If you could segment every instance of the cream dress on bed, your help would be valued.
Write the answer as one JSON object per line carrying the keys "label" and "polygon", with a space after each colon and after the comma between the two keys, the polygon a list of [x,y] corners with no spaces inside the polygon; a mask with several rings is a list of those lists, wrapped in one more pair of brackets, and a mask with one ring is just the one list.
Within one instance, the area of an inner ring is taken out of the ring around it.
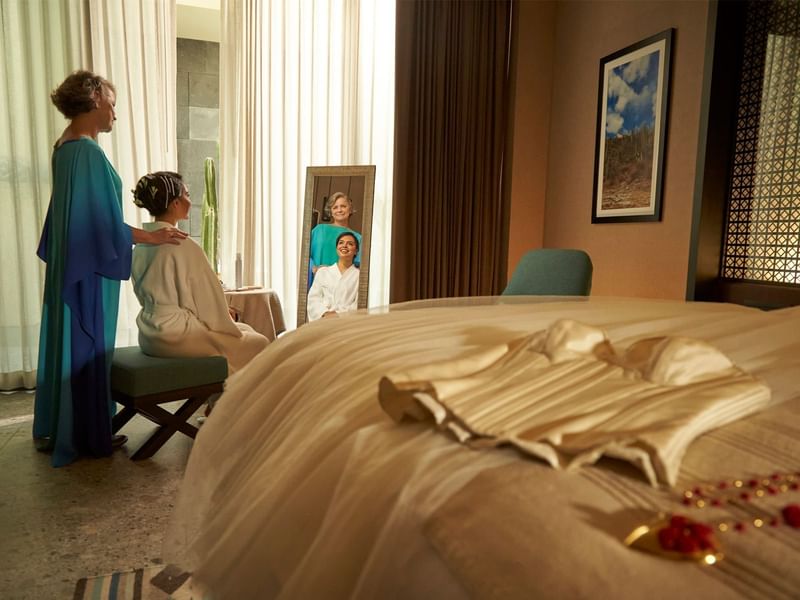
{"label": "cream dress on bed", "polygon": [[[199,245],[189,238],[177,245],[157,245],[139,244],[134,248],[131,272],[135,293],[142,308],[137,318],[140,348],[148,355],[165,357],[188,357],[222,355],[226,357],[230,375],[242,368],[269,343],[266,337],[256,332],[249,325],[232,322],[222,288]],[[159,221],[144,224],[144,230],[152,231],[171,225]]]}
{"label": "cream dress on bed", "polygon": [[618,354],[602,329],[562,318],[545,330],[501,344],[487,346],[458,359],[429,364],[382,378],[379,396],[382,407],[398,423],[405,418],[434,421],[442,429],[449,430],[461,442],[476,448],[511,444],[559,469],[573,470],[594,463],[604,456],[626,460],[641,470],[654,487],[659,482],[675,485],[686,449],[700,434],[763,409],[771,398],[766,384],[735,366],[726,355],[704,341],[681,336],[664,336],[642,339]]}

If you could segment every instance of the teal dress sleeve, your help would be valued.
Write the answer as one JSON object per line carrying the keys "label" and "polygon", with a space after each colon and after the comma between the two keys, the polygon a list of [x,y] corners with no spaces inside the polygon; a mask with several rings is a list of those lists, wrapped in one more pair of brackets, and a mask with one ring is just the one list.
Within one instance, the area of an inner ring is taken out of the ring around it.
{"label": "teal dress sleeve", "polygon": [[92,272],[110,279],[127,280],[130,276],[132,245],[132,231],[123,221],[121,207],[121,181],[100,147],[94,141],[84,138],[66,144],[57,151],[65,154],[53,158],[53,182],[65,180],[70,184],[66,186],[55,186],[37,254],[47,263],[47,246],[50,233],[51,221],[54,217],[59,228],[68,227],[68,233],[61,242],[65,260],[63,284],[65,289],[86,278]]}

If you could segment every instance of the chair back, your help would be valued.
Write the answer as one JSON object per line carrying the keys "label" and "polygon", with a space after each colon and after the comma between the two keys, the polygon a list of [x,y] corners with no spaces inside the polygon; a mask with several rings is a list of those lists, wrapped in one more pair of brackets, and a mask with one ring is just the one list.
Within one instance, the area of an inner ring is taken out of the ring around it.
{"label": "chair back", "polygon": [[593,266],[590,258],[584,250],[570,249],[537,249],[527,252],[521,259],[502,295],[555,295],[588,296],[591,289]]}

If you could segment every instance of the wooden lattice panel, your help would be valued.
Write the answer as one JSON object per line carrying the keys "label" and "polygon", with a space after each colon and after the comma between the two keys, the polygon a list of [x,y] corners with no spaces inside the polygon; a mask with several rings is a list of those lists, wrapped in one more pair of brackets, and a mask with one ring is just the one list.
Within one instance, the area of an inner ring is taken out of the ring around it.
{"label": "wooden lattice panel", "polygon": [[739,90],[734,156],[728,194],[727,218],[721,274],[724,278],[800,285],[800,0],[785,0],[772,2],[750,1],[748,9],[743,60]]}

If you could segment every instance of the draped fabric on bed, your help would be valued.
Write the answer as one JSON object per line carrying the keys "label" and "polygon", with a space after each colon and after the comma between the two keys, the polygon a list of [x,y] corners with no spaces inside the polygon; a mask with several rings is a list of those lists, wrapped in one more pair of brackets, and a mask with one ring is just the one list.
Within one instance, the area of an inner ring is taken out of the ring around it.
{"label": "draped fabric on bed", "polygon": [[573,469],[595,462],[604,456],[624,460],[639,468],[654,486],[658,480],[674,486],[685,450],[698,435],[762,409],[770,399],[768,386],[734,366],[725,355],[706,343],[689,338],[670,336],[643,339],[618,353],[601,329],[562,318],[543,331],[502,344],[489,345],[465,357],[426,365],[381,379],[379,396],[382,407],[398,422],[407,416],[421,420],[431,419],[465,443],[479,448],[509,443],[557,468]]}
{"label": "draped fabric on bed", "polygon": [[[277,341],[234,377],[195,441],[169,536],[168,557],[189,559],[187,566],[221,598],[298,597],[662,597],[667,589],[672,596],[792,598],[800,587],[798,532],[784,526],[721,536],[726,559],[709,569],[633,551],[621,541],[632,529],[662,511],[694,510],[689,515],[700,520],[751,519],[755,513],[774,514],[800,492],[788,492],[742,505],[700,509],[683,507],[681,490],[699,483],[799,470],[800,439],[800,310],[764,312],[739,306],[649,300],[512,298],[453,301],[421,301],[374,314],[356,313],[348,317],[311,323]],[[602,329],[614,347],[625,348],[647,337],[682,336],[710,343],[740,369],[768,385],[772,398],[761,411],[703,434],[688,446],[674,488],[650,486],[640,472],[623,462],[607,460],[566,473],[511,448],[469,449],[427,423],[391,421],[378,403],[378,382],[387,374],[411,373],[424,366],[463,358],[493,344],[504,344],[544,329],[564,317]]]}

